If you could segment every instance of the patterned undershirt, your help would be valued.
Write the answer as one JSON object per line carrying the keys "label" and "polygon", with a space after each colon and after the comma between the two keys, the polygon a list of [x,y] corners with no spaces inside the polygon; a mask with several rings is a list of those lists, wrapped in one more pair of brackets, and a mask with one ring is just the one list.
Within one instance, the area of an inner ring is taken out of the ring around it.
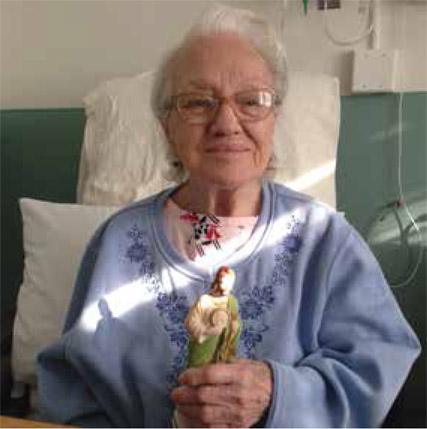
{"label": "patterned undershirt", "polygon": [[166,226],[167,235],[169,239],[183,256],[197,264],[205,266],[208,264],[217,264],[226,259],[232,254],[241,248],[249,239],[251,235],[258,218],[257,216],[230,217],[224,217],[194,213],[182,209],[178,206],[169,198],[166,202],[165,210]]}

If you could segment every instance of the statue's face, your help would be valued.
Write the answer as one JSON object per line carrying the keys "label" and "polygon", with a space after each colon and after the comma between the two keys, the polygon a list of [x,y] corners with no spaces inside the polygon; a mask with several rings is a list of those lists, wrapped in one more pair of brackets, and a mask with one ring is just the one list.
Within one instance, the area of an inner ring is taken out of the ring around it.
{"label": "statue's face", "polygon": [[220,280],[220,288],[222,292],[223,295],[228,295],[230,294],[234,284],[235,279],[235,275],[231,272],[228,272],[223,274]]}

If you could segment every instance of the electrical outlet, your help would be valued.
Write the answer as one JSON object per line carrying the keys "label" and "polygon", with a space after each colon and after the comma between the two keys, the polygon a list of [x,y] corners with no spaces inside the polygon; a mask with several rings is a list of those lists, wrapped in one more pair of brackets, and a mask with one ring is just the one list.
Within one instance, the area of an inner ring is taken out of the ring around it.
{"label": "electrical outlet", "polygon": [[352,91],[356,93],[366,93],[393,92],[395,89],[395,82],[397,63],[398,58],[397,51],[393,50],[378,49],[372,50],[358,50],[354,51],[353,62],[353,68]]}
{"label": "electrical outlet", "polygon": [[318,10],[323,10],[327,7],[328,11],[330,9],[337,9],[341,7],[340,0],[318,0]]}

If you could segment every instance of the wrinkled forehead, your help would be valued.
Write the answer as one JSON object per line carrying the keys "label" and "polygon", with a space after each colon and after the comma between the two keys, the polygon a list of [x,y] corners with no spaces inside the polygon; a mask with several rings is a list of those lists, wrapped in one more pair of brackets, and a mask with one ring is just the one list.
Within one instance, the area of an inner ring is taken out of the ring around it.
{"label": "wrinkled forehead", "polygon": [[200,37],[193,40],[180,50],[175,59],[171,65],[170,74],[172,88],[173,92],[180,91],[206,89],[222,92],[264,87],[273,87],[273,77],[266,61],[250,43],[233,33],[223,33],[215,35]]}

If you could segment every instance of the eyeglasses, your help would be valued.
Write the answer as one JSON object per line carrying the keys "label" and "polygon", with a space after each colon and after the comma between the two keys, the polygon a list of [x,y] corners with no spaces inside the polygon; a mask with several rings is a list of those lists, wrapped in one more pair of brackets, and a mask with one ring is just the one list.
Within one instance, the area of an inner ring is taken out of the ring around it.
{"label": "eyeglasses", "polygon": [[228,97],[219,97],[211,95],[196,93],[185,93],[172,96],[172,107],[175,107],[178,113],[183,120],[193,124],[203,124],[211,121],[216,114],[222,103],[227,102],[232,108],[239,120],[247,122],[254,121],[258,121],[266,118],[278,103],[278,100],[273,91],[264,89],[258,90],[250,90],[236,93]]}

